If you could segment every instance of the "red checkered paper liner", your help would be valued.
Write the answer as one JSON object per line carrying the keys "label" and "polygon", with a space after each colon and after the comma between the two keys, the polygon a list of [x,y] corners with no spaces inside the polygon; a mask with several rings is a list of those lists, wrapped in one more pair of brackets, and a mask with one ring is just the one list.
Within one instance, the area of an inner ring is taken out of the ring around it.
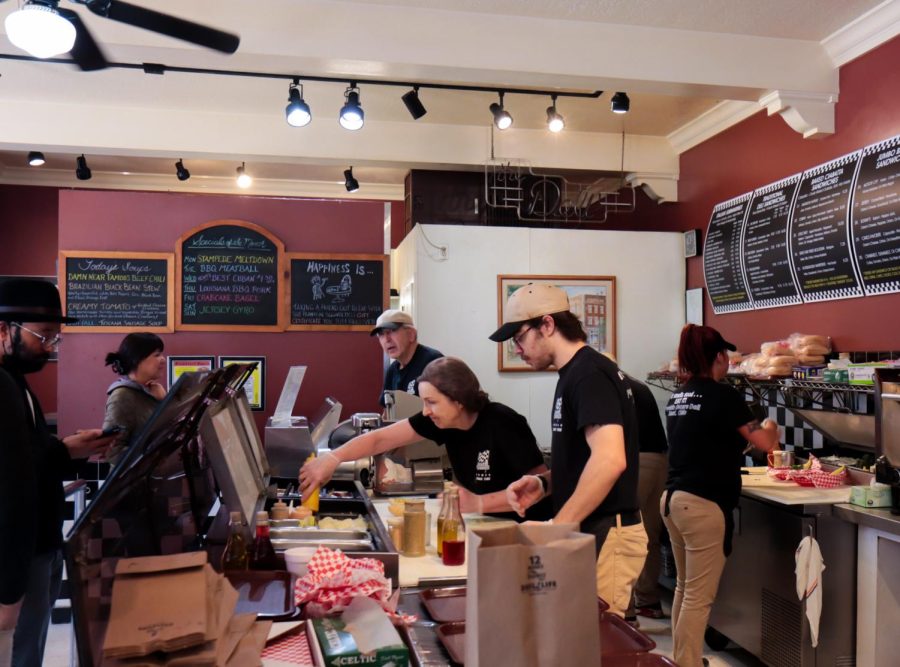
{"label": "red checkered paper liner", "polygon": [[821,488],[837,488],[845,484],[849,478],[849,473],[845,468],[836,474],[823,470],[821,462],[813,455],[809,455],[810,467],[798,470],[790,468],[769,468],[766,474],[776,479],[793,481],[802,486]]}
{"label": "red checkered paper liner", "polygon": [[298,665],[302,667],[315,667],[310,648],[307,633],[301,630],[287,635],[276,640],[270,645],[265,647],[261,655],[265,659],[275,660],[285,664]]}
{"label": "red checkered paper liner", "polygon": [[355,597],[369,597],[376,601],[392,618],[406,622],[416,620],[414,616],[399,614],[395,611],[397,598],[392,595],[391,579],[384,577],[384,563],[372,558],[350,558],[341,551],[320,546],[309,561],[307,574],[295,582],[295,600],[298,605],[305,604],[307,618],[343,611]]}

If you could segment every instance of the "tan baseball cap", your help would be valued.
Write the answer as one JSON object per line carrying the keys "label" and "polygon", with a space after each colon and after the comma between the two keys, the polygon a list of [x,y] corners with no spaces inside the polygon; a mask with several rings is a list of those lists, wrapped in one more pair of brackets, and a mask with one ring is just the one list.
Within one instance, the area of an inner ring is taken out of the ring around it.
{"label": "tan baseball cap", "polygon": [[370,336],[375,336],[382,330],[396,330],[404,326],[413,327],[415,326],[411,315],[401,310],[393,309],[388,309],[378,317],[374,327],[370,332]]}
{"label": "tan baseball cap", "polygon": [[506,305],[503,325],[488,337],[493,341],[502,342],[514,336],[524,322],[541,316],[569,311],[569,305],[567,293],[559,287],[543,284],[528,283],[515,291],[509,298]]}

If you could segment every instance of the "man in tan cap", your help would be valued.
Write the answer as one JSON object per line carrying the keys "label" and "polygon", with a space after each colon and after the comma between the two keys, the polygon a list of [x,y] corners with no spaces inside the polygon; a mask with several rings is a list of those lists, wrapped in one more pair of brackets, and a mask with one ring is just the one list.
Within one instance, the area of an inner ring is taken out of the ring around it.
{"label": "man in tan cap", "polygon": [[521,512],[549,493],[552,497],[556,523],[574,523],[595,536],[597,553],[597,594],[607,602],[614,613],[623,616],[630,602],[633,585],[641,571],[647,552],[647,537],[641,521],[637,492],[639,447],[636,411],[631,389],[615,363],[586,344],[586,335],[580,321],[570,310],[566,292],[558,287],[530,283],[515,291],[507,301],[503,325],[489,337],[497,343],[512,339],[521,359],[538,371],[555,366],[559,375],[552,408],[551,471],[540,475],[528,475],[510,485],[507,492],[511,506]]}
{"label": "man in tan cap", "polygon": [[384,406],[384,390],[398,390],[418,395],[417,379],[429,362],[445,355],[437,350],[418,343],[417,332],[412,317],[402,310],[390,309],[383,312],[378,318],[369,336],[377,336],[379,342],[386,355],[393,360],[386,372],[380,402]]}

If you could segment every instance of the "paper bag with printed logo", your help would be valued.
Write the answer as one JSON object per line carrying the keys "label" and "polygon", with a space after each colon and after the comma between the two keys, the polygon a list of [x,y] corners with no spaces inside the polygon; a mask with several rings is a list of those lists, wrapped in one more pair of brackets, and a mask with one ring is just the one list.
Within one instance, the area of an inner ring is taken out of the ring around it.
{"label": "paper bag with printed logo", "polygon": [[498,665],[514,665],[525,667],[568,664],[599,665],[600,649],[598,607],[596,594],[595,541],[593,536],[577,532],[575,524],[542,524],[520,525],[506,522],[473,528],[469,531],[466,609],[466,667],[494,667]]}

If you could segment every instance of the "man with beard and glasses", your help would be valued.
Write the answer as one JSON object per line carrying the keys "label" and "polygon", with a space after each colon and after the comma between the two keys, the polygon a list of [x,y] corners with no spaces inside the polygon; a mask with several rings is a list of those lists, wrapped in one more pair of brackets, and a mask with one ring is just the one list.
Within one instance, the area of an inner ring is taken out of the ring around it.
{"label": "man with beard and glasses", "polygon": [[43,368],[60,339],[60,324],[77,321],[62,315],[58,290],[50,283],[32,279],[11,279],[0,284],[0,536],[0,667],[36,667],[41,666],[51,612],[60,588],[63,561],[62,550],[62,527],[65,501],[62,481],[73,474],[72,460],[102,453],[116,436],[103,437],[100,429],[81,430],[60,440],[50,434],[37,398],[28,387],[25,376]]}

